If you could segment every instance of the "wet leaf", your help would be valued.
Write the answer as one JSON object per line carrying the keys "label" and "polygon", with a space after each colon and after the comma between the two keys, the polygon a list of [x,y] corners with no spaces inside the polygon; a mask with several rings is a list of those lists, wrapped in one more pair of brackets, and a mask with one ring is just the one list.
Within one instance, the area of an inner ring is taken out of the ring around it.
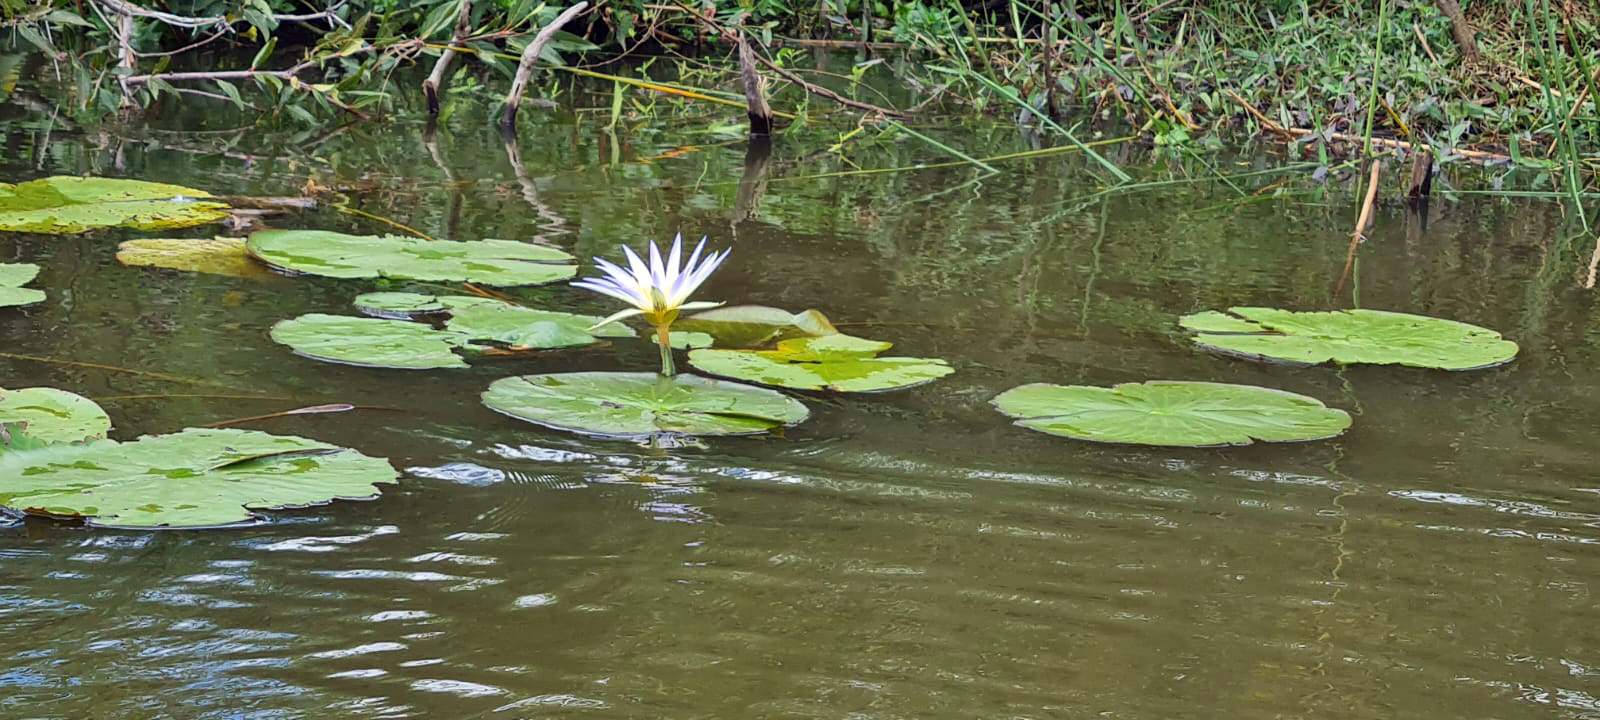
{"label": "wet leaf", "polygon": [[717,308],[682,318],[673,324],[674,331],[702,333],[713,337],[717,348],[757,348],[778,341],[801,337],[816,337],[839,333],[822,313],[813,309],[794,314],[778,308],[754,305],[740,305]]}
{"label": "wet leaf", "polygon": [[802,403],[772,390],[683,373],[666,379],[654,373],[581,372],[510,377],[495,381],[482,396],[485,405],[499,412],[540,425],[580,433],[614,437],[637,437],[664,434],[701,435],[740,435],[761,433],[803,421],[810,413]]}
{"label": "wet leaf", "polygon": [[1338,436],[1351,425],[1350,415],[1307,396],[1269,388],[1205,382],[1149,381],[1116,385],[1112,387],[1070,386],[1041,383],[1025,385],[1003,392],[992,401],[1000,412],[1017,419],[1017,425],[1049,434],[1101,442],[1173,446],[1245,445],[1257,440],[1275,442],[1318,440]]}
{"label": "wet leaf", "polygon": [[53,517],[81,518],[90,526],[149,529],[220,527],[253,524],[263,520],[255,511],[320,505],[336,500],[366,500],[378,497],[377,483],[394,482],[396,473],[387,461],[309,439],[233,429],[189,429],[172,435],[148,436],[127,444],[105,439],[84,445],[62,445],[0,454],[0,505],[14,512]]}
{"label": "wet leaf", "polygon": [[243,238],[216,237],[189,239],[141,239],[126,241],[120,244],[115,258],[125,266],[145,266],[228,276],[266,278],[272,274],[248,256]]}
{"label": "wet leaf", "polygon": [[359,310],[384,317],[414,317],[448,314],[445,328],[471,341],[497,343],[520,349],[551,349],[592,344],[602,337],[636,337],[633,330],[619,323],[612,323],[590,330],[603,317],[530,308],[490,298],[467,296],[431,296],[419,294],[390,292],[365,294],[357,297],[355,303]]}
{"label": "wet leaf", "polygon": [[574,257],[554,247],[502,240],[438,241],[396,236],[357,236],[318,230],[267,230],[253,233],[247,241],[247,251],[261,261],[280,270],[339,278],[388,278],[446,282],[469,282],[503,286],[536,285],[567,279],[577,274]]}
{"label": "wet leaf", "polygon": [[162,230],[186,227],[218,221],[227,215],[225,204],[205,199],[211,197],[208,192],[180,186],[124,179],[57,176],[12,185],[0,183],[0,231],[58,234],[67,234],[108,227],[126,227],[141,230]]}
{"label": "wet leaf", "polygon": [[737,350],[709,349],[691,350],[688,361],[697,368],[715,374],[758,383],[798,389],[861,392],[900,389],[928,382],[954,372],[944,360],[935,358],[877,357],[879,353],[891,347],[891,343],[863,339],[837,333],[820,337],[805,337],[781,341],[775,350]]}
{"label": "wet leaf", "polygon": [[17,306],[41,302],[47,297],[43,291],[19,286],[33,280],[41,270],[39,266],[26,263],[0,263],[0,307]]}
{"label": "wet leaf", "polygon": [[[103,439],[111,427],[111,421],[103,409],[87,398],[59,389],[47,387],[35,387],[16,390],[0,389],[0,426],[6,429],[8,435],[22,434],[42,443],[67,443]],[[4,451],[6,443],[0,440],[0,451]]]}
{"label": "wet leaf", "polygon": [[299,354],[316,359],[359,366],[404,369],[460,368],[468,365],[453,349],[466,343],[459,334],[434,329],[426,325],[399,320],[340,316],[324,314],[310,314],[276,323],[269,334],[275,342],[289,346]]}
{"label": "wet leaf", "polygon": [[1518,351],[1517,345],[1491,330],[1465,323],[1417,315],[1364,309],[1321,312],[1295,312],[1261,307],[1234,307],[1229,310],[1232,316],[1212,311],[1182,317],[1179,324],[1197,333],[1195,341],[1200,347],[1251,358],[1310,364],[1332,361],[1341,364],[1368,363],[1457,370],[1487,368],[1510,361]]}

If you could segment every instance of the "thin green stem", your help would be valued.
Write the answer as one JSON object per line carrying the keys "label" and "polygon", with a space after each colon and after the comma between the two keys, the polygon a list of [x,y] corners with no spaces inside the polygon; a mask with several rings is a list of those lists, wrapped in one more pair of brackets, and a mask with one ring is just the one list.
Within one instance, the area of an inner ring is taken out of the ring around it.
{"label": "thin green stem", "polygon": [[661,364],[660,374],[664,377],[675,377],[676,371],[670,341],[670,323],[664,323],[656,326],[657,337],[660,350]]}

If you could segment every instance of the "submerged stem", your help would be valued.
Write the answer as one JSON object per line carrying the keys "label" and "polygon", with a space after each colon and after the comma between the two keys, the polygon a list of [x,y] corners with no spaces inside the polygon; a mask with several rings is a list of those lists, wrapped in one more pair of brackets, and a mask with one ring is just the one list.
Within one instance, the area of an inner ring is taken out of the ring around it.
{"label": "submerged stem", "polygon": [[676,373],[670,342],[669,323],[663,323],[656,326],[661,357],[661,365],[660,374],[664,377],[673,377]]}

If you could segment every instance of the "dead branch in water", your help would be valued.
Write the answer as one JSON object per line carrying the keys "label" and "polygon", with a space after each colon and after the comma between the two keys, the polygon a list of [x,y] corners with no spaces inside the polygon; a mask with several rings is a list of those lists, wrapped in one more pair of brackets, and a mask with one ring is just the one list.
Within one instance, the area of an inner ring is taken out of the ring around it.
{"label": "dead branch in water", "polygon": [[1373,158],[1369,163],[1370,170],[1366,194],[1350,243],[1344,268],[1334,292],[1334,299],[1340,295],[1352,270],[1358,247],[1365,238],[1365,233],[1372,220],[1381,167],[1379,158]]}
{"label": "dead branch in water", "polygon": [[438,93],[443,84],[445,74],[459,47],[463,46],[466,37],[470,31],[471,0],[462,0],[458,21],[450,43],[442,52],[429,76],[423,83],[422,88],[426,99],[429,117],[436,118],[440,112]]}
{"label": "dead branch in water", "polygon": [[771,134],[772,126],[772,113],[765,97],[763,80],[756,65],[754,53],[747,38],[740,36],[739,41],[739,54],[741,71],[746,97],[749,126],[749,135],[754,138],[765,138]]}
{"label": "dead branch in water", "polygon": [[513,131],[515,127],[515,120],[525,88],[532,74],[535,62],[555,33],[588,7],[588,0],[582,0],[561,13],[549,24],[541,30],[523,51],[511,88],[506,97],[506,107],[501,121],[502,127],[508,131]]}
{"label": "dead branch in water", "polygon": [[[827,98],[844,106],[875,113],[890,117],[909,119],[911,115],[902,111],[882,107],[846,98],[833,91],[806,81],[794,73],[778,65],[763,54],[752,49],[752,53],[761,64],[790,82],[816,95]],[[680,0],[673,0],[685,11],[730,44],[740,44],[740,31],[725,26],[696,12]]]}

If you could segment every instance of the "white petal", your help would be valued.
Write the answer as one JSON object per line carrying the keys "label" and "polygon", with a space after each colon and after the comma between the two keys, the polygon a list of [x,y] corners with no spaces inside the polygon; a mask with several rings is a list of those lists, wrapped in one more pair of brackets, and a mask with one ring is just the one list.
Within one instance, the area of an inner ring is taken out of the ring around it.
{"label": "white petal", "polygon": [[648,301],[641,305],[641,301],[633,296],[628,290],[616,286],[602,280],[590,279],[585,279],[572,282],[571,286],[596,292],[621,300],[637,307],[649,308]]}
{"label": "white petal", "polygon": [[678,308],[681,311],[690,311],[711,309],[725,305],[725,302],[698,301],[681,304]]}
{"label": "white petal", "polygon": [[643,311],[633,308],[629,308],[610,315],[588,328],[587,331],[592,332],[604,326],[620,319],[637,315],[642,315]]}
{"label": "white petal", "polygon": [[624,253],[631,269],[631,282],[637,289],[641,297],[649,297],[651,284],[651,272],[642,258],[629,247],[623,246]]}
{"label": "white petal", "polygon": [[668,286],[667,270],[664,266],[658,245],[653,241],[649,245],[651,283],[655,287],[664,291]]}

